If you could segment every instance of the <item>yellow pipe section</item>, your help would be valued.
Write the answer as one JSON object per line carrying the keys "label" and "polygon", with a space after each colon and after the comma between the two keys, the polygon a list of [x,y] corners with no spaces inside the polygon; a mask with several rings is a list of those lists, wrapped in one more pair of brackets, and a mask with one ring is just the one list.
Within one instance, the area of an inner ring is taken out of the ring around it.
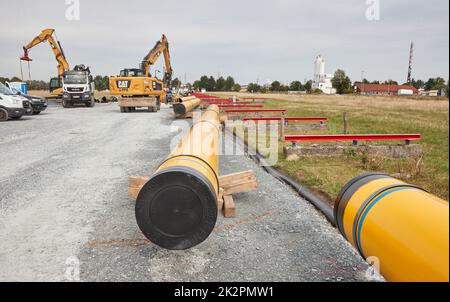
{"label": "yellow pipe section", "polygon": [[180,117],[185,115],[187,113],[194,110],[199,107],[202,102],[200,99],[196,98],[195,98],[185,101],[184,101],[181,103],[177,103],[173,104],[173,109],[176,117]]}
{"label": "yellow pipe section", "polygon": [[217,217],[217,201],[219,189],[218,173],[219,165],[219,139],[220,125],[219,118],[220,112],[218,106],[212,105],[205,110],[201,117],[191,128],[188,134],[184,137],[141,190],[138,196],[135,209],[136,219],[139,227],[145,236],[154,243],[164,248],[172,250],[184,250],[195,246],[207,239],[215,226]]}
{"label": "yellow pipe section", "polygon": [[380,266],[380,272],[388,281],[401,282],[428,282],[432,281],[449,282],[449,206],[448,202],[438,198],[419,188],[382,174],[365,174],[354,179],[344,187],[337,198],[334,210],[335,220],[340,231],[343,235],[360,253],[366,259],[375,257]]}
{"label": "yellow pipe section", "polygon": [[181,97],[180,99],[180,97],[176,99],[178,103],[180,103],[191,100],[196,99],[196,97],[194,96],[188,96],[186,97]]}

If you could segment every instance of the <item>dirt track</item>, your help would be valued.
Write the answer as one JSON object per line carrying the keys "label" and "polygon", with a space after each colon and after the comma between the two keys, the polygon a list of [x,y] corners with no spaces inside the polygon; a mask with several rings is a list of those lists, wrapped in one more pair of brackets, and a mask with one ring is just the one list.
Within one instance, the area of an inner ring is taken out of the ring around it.
{"label": "dirt track", "polygon": [[81,281],[353,281],[366,281],[367,265],[315,209],[286,186],[278,182],[244,156],[230,156],[221,158],[221,173],[226,173],[254,169],[260,182],[258,191],[236,196],[238,214],[235,219],[219,218],[216,229],[207,241],[191,250],[179,252],[166,251],[146,241],[135,223],[133,201],[127,197],[127,176],[132,175],[150,175],[168,154],[170,141],[177,133],[177,127],[171,126],[170,109],[166,107],[159,113],[120,114],[115,104],[102,104],[92,108],[64,109],[54,104],[40,116],[0,124],[0,149],[4,156],[0,166],[0,281],[56,281],[77,279],[78,262]]}

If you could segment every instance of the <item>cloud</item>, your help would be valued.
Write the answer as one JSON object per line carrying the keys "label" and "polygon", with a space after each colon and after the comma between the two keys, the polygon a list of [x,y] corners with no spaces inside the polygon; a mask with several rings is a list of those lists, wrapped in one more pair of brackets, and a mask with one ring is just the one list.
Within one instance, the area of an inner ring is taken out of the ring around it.
{"label": "cloud", "polygon": [[[65,0],[51,0],[31,1],[21,0],[8,3],[8,11],[15,12],[5,15],[0,19],[2,51],[0,59],[0,74],[7,76],[17,75],[20,69],[18,59],[22,47],[44,28],[54,27],[71,64],[85,63],[91,66],[95,74],[115,75],[121,68],[137,66],[163,32],[167,34],[170,42],[174,69],[177,76],[193,81],[203,74],[221,75],[232,75],[241,83],[265,79],[277,79],[283,82],[312,77],[312,62],[317,54],[322,53],[327,61],[327,73],[343,67],[354,80],[359,79],[362,69],[369,79],[383,79],[392,78],[402,82],[406,77],[410,41],[416,41],[416,53],[413,72],[416,78],[440,76],[448,77],[449,64],[448,1],[442,0],[425,1],[413,0],[381,0],[381,21],[370,22],[365,19],[366,0],[333,1],[329,0],[280,0],[276,1],[258,0],[196,0],[192,1],[116,0],[105,1],[93,0],[81,0],[81,18],[79,22],[65,20]],[[38,79],[47,79],[56,74],[56,64],[47,44],[32,48],[32,77]],[[155,68],[162,69],[162,59]]]}

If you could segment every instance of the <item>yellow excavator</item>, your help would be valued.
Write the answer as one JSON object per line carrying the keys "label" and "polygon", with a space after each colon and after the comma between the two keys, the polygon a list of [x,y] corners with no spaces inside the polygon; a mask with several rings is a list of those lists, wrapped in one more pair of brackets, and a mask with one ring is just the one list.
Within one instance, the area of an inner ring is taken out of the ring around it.
{"label": "yellow excavator", "polygon": [[[109,83],[111,95],[117,96],[121,112],[128,112],[136,110],[136,108],[147,108],[152,112],[157,112],[160,108],[160,103],[171,102],[171,97],[170,86],[173,72],[170,60],[169,44],[166,36],[164,34],[162,38],[143,59],[139,68],[124,69],[120,71],[120,76],[110,77]],[[153,77],[150,73],[150,67],[155,64],[162,53],[164,55],[165,63],[165,72],[162,80],[158,79],[155,72]]]}
{"label": "yellow excavator", "polygon": [[45,29],[29,43],[23,47],[24,55],[19,59],[22,61],[33,61],[29,56],[29,50],[39,44],[47,41],[50,45],[57,62],[58,77],[51,78],[49,90],[50,90],[52,97],[61,98],[63,107],[69,107],[75,104],[83,104],[89,107],[94,107],[95,103],[94,94],[95,87],[89,67],[81,64],[75,66],[72,71],[59,41],[57,40],[54,29]]}
{"label": "yellow excavator", "polygon": [[61,46],[58,40],[54,37],[55,29],[45,29],[29,43],[23,47],[24,53],[20,60],[29,62],[33,60],[28,56],[28,51],[35,46],[46,41],[49,43],[57,61],[58,77],[51,78],[50,83],[50,91],[54,97],[55,96],[61,97],[63,92],[62,87],[62,79],[64,72],[70,70],[69,64],[67,61]]}

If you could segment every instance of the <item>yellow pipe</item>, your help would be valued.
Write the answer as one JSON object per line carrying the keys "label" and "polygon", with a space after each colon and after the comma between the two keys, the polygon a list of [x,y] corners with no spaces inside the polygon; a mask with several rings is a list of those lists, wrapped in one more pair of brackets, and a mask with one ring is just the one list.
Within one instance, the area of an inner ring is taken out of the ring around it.
{"label": "yellow pipe", "polygon": [[146,237],[154,243],[164,248],[172,250],[184,250],[195,246],[206,240],[215,226],[217,215],[217,201],[219,189],[218,173],[219,165],[218,157],[220,124],[219,119],[220,110],[216,105],[211,105],[202,115],[200,119],[191,128],[187,136],[182,139],[148,182],[144,186],[139,193],[136,204],[135,212],[138,225]]}
{"label": "yellow pipe", "polygon": [[343,235],[360,253],[366,259],[375,257],[380,266],[380,272],[388,281],[403,282],[427,282],[432,281],[449,282],[449,206],[448,202],[438,198],[419,188],[382,174],[365,174],[354,179],[344,187],[337,198],[334,210],[335,220],[340,231]]}
{"label": "yellow pipe", "polygon": [[173,104],[173,108],[175,115],[175,116],[179,117],[183,116],[187,113],[194,110],[199,107],[202,102],[200,99],[196,98],[185,101],[184,101],[181,103],[175,103]]}
{"label": "yellow pipe", "polygon": [[194,96],[188,96],[186,97],[180,97],[176,99],[177,103],[180,103],[191,100],[196,99],[196,97]]}

